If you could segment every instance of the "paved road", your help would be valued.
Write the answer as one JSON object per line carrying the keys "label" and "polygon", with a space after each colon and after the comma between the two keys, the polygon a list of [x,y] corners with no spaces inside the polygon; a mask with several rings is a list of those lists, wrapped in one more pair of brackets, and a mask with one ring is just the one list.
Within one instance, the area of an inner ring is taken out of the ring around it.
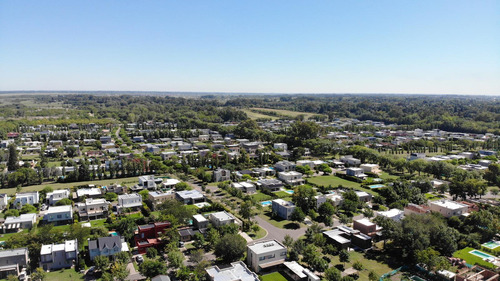
{"label": "paved road", "polygon": [[129,276],[125,279],[128,280],[132,280],[130,281],[138,280],[142,280],[146,279],[145,277],[140,274],[140,273],[136,271],[132,262],[131,262],[127,264],[127,268],[129,271]]}
{"label": "paved road", "polygon": [[294,240],[304,235],[307,228],[303,227],[295,230],[278,228],[258,216],[255,216],[254,218],[258,225],[262,227],[267,230],[267,234],[268,235],[263,238],[255,240],[253,241],[259,241],[276,240],[280,242],[282,242],[287,234],[291,236]]}
{"label": "paved road", "polygon": [[121,129],[121,127],[118,127],[117,132],[116,130],[115,135],[117,140],[122,140],[122,139],[119,134]]}

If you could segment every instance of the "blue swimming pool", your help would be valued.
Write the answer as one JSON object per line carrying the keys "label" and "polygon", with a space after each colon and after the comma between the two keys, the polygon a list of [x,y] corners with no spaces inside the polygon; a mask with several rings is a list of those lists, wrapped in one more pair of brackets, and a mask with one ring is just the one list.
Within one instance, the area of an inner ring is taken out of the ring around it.
{"label": "blue swimming pool", "polygon": [[373,185],[369,185],[368,187],[371,189],[376,189],[385,187],[385,185],[381,184],[377,184]]}
{"label": "blue swimming pool", "polygon": [[118,233],[115,231],[110,231],[109,234],[111,236],[118,236]]}
{"label": "blue swimming pool", "polygon": [[469,252],[469,253],[480,257],[484,259],[491,260],[495,260],[496,258],[496,257],[485,253],[477,250],[473,250]]}
{"label": "blue swimming pool", "polygon": [[272,202],[270,201],[265,201],[261,202],[261,205],[264,206],[268,206],[272,204]]}
{"label": "blue swimming pool", "polygon": [[290,194],[294,194],[294,190],[287,190],[284,192],[286,192]]}

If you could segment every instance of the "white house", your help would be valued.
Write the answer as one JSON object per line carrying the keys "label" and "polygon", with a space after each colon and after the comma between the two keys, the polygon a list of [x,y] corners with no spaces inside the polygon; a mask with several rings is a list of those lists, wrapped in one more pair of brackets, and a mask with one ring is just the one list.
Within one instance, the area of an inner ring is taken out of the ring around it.
{"label": "white house", "polygon": [[90,198],[85,200],[85,202],[79,203],[76,204],[79,214],[81,220],[88,219],[96,219],[101,218],[107,216],[110,203],[104,199],[94,199]]}
{"label": "white house", "polygon": [[206,269],[206,271],[211,281],[216,281],[258,281],[260,280],[256,274],[247,268],[247,266],[241,261],[236,262],[232,262],[230,267],[219,268],[218,266],[213,266]]}
{"label": "white house", "polygon": [[229,170],[219,168],[213,172],[213,178],[214,182],[229,181],[231,178],[231,174]]}
{"label": "white house", "polygon": [[275,240],[270,240],[272,241],[258,242],[251,245],[247,246],[247,263],[249,267],[257,273],[264,269],[267,269],[284,263],[287,255],[287,251],[286,247],[279,242]]}
{"label": "white house", "polygon": [[8,205],[8,200],[9,198],[7,194],[0,194],[0,210],[1,210],[5,209]]}
{"label": "white house", "polygon": [[357,166],[361,164],[361,161],[358,159],[351,156],[353,155],[348,155],[341,157],[340,161],[350,166]]}
{"label": "white house", "polygon": [[64,189],[62,190],[56,190],[47,194],[46,196],[46,200],[49,205],[54,205],[59,201],[62,199],[67,198],[69,198],[70,192],[69,190]]}
{"label": "white house", "polygon": [[274,199],[276,200],[272,200],[272,209],[273,213],[275,213],[280,217],[287,220],[291,217],[291,215],[295,209],[296,206],[291,202],[290,201],[286,201],[282,199]]}
{"label": "white house", "polygon": [[69,268],[77,263],[78,259],[78,243],[76,239],[66,241],[60,244],[56,244],[42,245],[40,252],[40,267],[47,271],[57,270],[63,268]]}
{"label": "white house", "polygon": [[294,171],[290,171],[286,172],[279,172],[278,174],[278,178],[284,182],[284,183],[292,186],[301,185],[304,183],[304,179],[302,179],[302,174],[298,172]]}
{"label": "white house", "polygon": [[387,211],[383,211],[377,212],[377,216],[382,216],[391,219],[395,221],[399,221],[403,218],[404,214],[404,212],[403,210],[395,209],[395,208]]}
{"label": "white house", "polygon": [[125,209],[129,209],[136,210],[140,209],[142,206],[142,196],[138,194],[134,193],[132,194],[127,194],[119,195],[118,198],[118,211],[121,212]]}
{"label": "white house", "polygon": [[441,213],[444,217],[448,218],[454,216],[459,216],[468,212],[468,206],[464,204],[444,199],[437,201],[433,201],[429,203],[430,210],[436,212]]}
{"label": "white house", "polygon": [[14,202],[14,206],[15,206],[19,209],[21,209],[24,205],[28,204],[32,205],[40,203],[39,202],[39,193],[37,190],[36,192],[16,193]]}
{"label": "white house", "polygon": [[3,224],[0,228],[2,229],[3,233],[12,232],[16,232],[20,229],[31,229],[36,222],[37,216],[37,214],[33,213],[29,213],[27,214],[21,214],[21,215],[17,217],[11,216],[6,217],[6,218]]}
{"label": "white house", "polygon": [[73,222],[73,209],[71,205],[66,205],[62,206],[55,206],[49,207],[49,208],[46,212],[43,218],[44,221],[48,223],[64,224]]}
{"label": "white house", "polygon": [[378,173],[379,171],[379,165],[377,164],[361,164],[360,167],[363,171],[365,173]]}
{"label": "white house", "polygon": [[217,227],[218,227],[236,222],[236,218],[231,214],[225,211],[221,211],[221,212],[212,213],[209,215],[209,219],[212,224]]}
{"label": "white house", "polygon": [[349,176],[351,176],[362,179],[366,178],[367,176],[368,175],[364,174],[364,170],[361,168],[347,168],[346,170],[346,174]]}

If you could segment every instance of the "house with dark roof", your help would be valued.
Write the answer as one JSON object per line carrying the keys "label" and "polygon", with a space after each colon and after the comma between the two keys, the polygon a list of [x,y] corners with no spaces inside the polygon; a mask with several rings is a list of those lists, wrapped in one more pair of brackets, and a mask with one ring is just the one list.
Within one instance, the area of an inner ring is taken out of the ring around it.
{"label": "house with dark roof", "polygon": [[112,256],[120,252],[124,252],[129,251],[128,245],[127,244],[122,237],[118,236],[112,236],[108,237],[101,237],[96,240],[89,240],[88,242],[89,256],[91,260],[98,256]]}

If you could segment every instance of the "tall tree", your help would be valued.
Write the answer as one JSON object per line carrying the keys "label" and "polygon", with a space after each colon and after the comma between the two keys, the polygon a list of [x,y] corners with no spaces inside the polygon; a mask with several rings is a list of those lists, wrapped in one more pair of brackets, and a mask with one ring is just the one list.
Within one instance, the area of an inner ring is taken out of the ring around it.
{"label": "tall tree", "polygon": [[9,159],[8,157],[7,167],[9,171],[15,171],[19,168],[19,164],[17,147],[15,144],[11,144],[10,146],[9,144]]}

